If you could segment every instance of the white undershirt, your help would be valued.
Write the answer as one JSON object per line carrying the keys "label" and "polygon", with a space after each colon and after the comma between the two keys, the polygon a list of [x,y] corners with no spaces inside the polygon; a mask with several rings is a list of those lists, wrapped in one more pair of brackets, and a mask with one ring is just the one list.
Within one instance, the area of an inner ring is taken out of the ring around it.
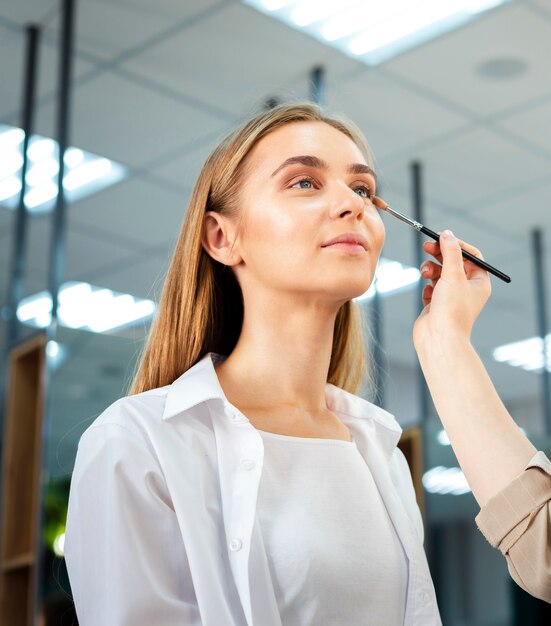
{"label": "white undershirt", "polygon": [[258,497],[257,512],[283,626],[398,626],[404,623],[407,583],[406,557],[369,469],[354,441],[331,439],[294,437],[259,431],[264,441],[264,461]]}

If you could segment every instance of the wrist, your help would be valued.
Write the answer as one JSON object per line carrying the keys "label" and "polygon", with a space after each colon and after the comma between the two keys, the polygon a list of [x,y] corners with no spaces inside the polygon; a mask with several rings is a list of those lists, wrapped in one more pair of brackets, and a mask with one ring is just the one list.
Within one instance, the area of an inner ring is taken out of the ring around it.
{"label": "wrist", "polygon": [[448,333],[442,335],[438,334],[432,334],[414,342],[414,347],[420,360],[426,357],[434,358],[439,356],[452,358],[459,353],[473,349],[471,342],[470,337],[463,334]]}

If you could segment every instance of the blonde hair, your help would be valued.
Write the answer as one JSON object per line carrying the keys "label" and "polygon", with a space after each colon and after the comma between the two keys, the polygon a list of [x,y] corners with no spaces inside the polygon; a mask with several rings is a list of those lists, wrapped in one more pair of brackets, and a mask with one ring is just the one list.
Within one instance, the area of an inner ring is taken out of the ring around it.
{"label": "blonde hair", "polygon": [[[246,157],[254,146],[267,134],[284,125],[295,122],[318,121],[326,123],[344,133],[360,148],[368,163],[372,161],[370,151],[362,134],[355,124],[342,118],[325,114],[319,106],[309,103],[296,103],[278,106],[253,117],[225,138],[208,157],[196,182],[166,277],[157,311],[128,393],[135,394],[170,384],[209,352],[229,355],[235,347],[241,331],[244,307],[241,289],[232,270],[212,258],[204,249],[202,243],[204,215],[209,210],[240,221],[239,193]],[[364,334],[366,330],[357,304],[352,299],[341,306],[336,316],[331,357],[327,381],[355,394],[363,384],[369,385],[370,364],[367,360]]]}

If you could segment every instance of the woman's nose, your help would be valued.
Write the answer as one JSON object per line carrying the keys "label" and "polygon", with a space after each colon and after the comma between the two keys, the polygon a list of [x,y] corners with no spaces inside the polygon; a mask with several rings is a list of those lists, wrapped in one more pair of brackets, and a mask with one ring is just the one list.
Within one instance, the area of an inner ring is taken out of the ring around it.
{"label": "woman's nose", "polygon": [[345,186],[335,190],[332,202],[332,207],[331,209],[332,217],[338,217],[347,212],[353,215],[363,214],[365,209],[364,200],[358,193],[349,187]]}

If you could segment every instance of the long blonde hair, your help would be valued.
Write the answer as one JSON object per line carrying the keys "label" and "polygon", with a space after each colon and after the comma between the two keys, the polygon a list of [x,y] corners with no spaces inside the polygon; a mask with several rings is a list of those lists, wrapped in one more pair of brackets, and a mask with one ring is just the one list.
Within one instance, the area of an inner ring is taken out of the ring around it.
{"label": "long blonde hair", "polygon": [[[128,392],[134,394],[170,384],[209,352],[229,355],[235,347],[241,331],[244,307],[241,289],[232,269],[214,260],[202,247],[203,222],[206,211],[214,211],[231,218],[242,218],[239,203],[239,190],[243,177],[244,160],[253,147],[270,132],[289,123],[305,121],[319,121],[327,123],[345,134],[359,147],[367,161],[371,164],[371,154],[362,133],[355,124],[342,118],[325,114],[319,106],[309,103],[295,103],[278,106],[253,117],[225,138],[208,157],[196,182],[166,277],[156,315]],[[336,316],[328,378],[328,382],[356,394],[363,384],[369,385],[370,364],[367,360],[364,334],[366,330],[358,305],[352,299],[341,306]]]}

